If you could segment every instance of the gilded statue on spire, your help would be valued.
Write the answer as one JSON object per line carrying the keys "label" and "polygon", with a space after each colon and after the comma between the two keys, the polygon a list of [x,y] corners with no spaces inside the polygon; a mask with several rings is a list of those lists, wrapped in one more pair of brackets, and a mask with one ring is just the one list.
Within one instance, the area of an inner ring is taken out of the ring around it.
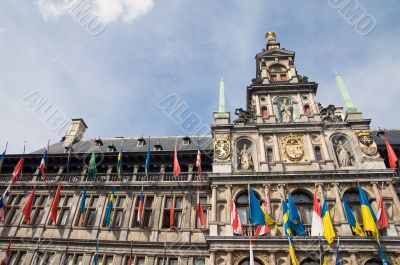
{"label": "gilded statue on spire", "polygon": [[269,41],[276,41],[276,33],[274,32],[268,32],[266,33],[265,34],[265,38]]}

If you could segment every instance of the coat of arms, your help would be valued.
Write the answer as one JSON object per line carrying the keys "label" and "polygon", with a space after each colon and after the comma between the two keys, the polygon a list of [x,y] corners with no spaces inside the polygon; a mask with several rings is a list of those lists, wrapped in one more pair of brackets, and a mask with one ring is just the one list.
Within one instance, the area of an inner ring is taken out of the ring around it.
{"label": "coat of arms", "polygon": [[287,136],[286,136],[281,139],[281,142],[283,150],[282,151],[287,158],[291,161],[294,162],[298,162],[302,160],[305,154],[303,137],[291,134]]}
{"label": "coat of arms", "polygon": [[229,135],[217,135],[214,141],[214,153],[216,158],[220,160],[224,160],[228,158],[230,154],[231,150],[229,139]]}
{"label": "coat of arms", "polygon": [[360,131],[356,132],[357,137],[359,142],[360,147],[363,153],[370,156],[376,155],[378,153],[378,149],[376,144],[374,141],[370,131],[367,131],[363,130],[365,131]]}

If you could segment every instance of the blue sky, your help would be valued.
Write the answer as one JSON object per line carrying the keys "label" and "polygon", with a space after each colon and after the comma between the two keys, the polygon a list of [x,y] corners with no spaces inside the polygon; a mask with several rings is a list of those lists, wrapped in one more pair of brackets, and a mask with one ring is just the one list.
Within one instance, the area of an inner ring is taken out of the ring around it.
{"label": "blue sky", "polygon": [[104,20],[107,26],[101,34],[94,36],[62,5],[70,0],[6,0],[0,2],[0,101],[1,119],[0,150],[8,140],[10,152],[20,152],[26,139],[28,152],[38,149],[45,145],[50,137],[52,143],[59,141],[62,135],[47,124],[43,115],[32,110],[23,99],[35,92],[50,101],[49,110],[56,110],[65,115],[65,119],[83,117],[89,128],[85,137],[139,136],[184,135],[185,131],[157,107],[157,102],[174,93],[187,105],[187,112],[196,112],[205,124],[211,123],[212,114],[218,107],[218,84],[221,77],[225,79],[227,108],[232,111],[237,107],[244,107],[246,89],[255,75],[255,64],[254,57],[265,45],[264,32],[276,31],[283,48],[296,51],[296,65],[299,73],[319,83],[318,98],[322,104],[342,104],[335,82],[334,70],[340,72],[346,82],[355,105],[364,113],[364,117],[372,119],[372,127],[398,128],[398,103],[400,99],[400,53],[399,49],[400,35],[399,19],[400,5],[398,0],[375,1],[371,0],[360,1],[368,14],[377,21],[376,29],[366,36],[360,35],[355,28],[348,23],[331,4],[334,0],[311,1],[225,0],[216,1],[150,0],[86,0]]}

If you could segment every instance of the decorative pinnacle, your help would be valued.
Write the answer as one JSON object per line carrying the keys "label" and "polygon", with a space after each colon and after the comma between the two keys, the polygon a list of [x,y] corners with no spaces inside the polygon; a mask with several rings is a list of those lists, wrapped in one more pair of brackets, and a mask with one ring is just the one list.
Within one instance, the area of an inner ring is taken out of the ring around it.
{"label": "decorative pinnacle", "polygon": [[265,34],[265,38],[269,41],[276,41],[276,33],[274,32],[266,32]]}
{"label": "decorative pinnacle", "polygon": [[338,71],[334,71],[336,76],[336,82],[340,92],[342,98],[344,102],[344,106],[346,110],[347,113],[353,113],[358,112],[356,107],[353,104],[344,81],[341,76],[336,72]]}
{"label": "decorative pinnacle", "polygon": [[225,112],[225,102],[224,89],[225,85],[224,87],[224,81],[222,77],[220,83],[220,87],[219,104],[219,113],[221,113]]}

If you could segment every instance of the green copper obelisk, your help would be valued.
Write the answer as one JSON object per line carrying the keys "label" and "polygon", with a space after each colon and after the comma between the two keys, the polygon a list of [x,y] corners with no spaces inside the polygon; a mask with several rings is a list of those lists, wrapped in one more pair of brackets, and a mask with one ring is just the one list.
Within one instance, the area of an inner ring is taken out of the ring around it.
{"label": "green copper obelisk", "polygon": [[353,105],[352,101],[345,84],[344,81],[340,75],[335,71],[336,78],[336,82],[340,92],[342,98],[344,102],[344,106],[347,113],[354,113],[358,112],[357,108]]}
{"label": "green copper obelisk", "polygon": [[224,84],[224,80],[222,79],[221,78],[220,85],[220,89],[219,93],[220,91],[219,100],[219,113],[224,113],[225,111],[225,101],[224,88],[225,88]]}

